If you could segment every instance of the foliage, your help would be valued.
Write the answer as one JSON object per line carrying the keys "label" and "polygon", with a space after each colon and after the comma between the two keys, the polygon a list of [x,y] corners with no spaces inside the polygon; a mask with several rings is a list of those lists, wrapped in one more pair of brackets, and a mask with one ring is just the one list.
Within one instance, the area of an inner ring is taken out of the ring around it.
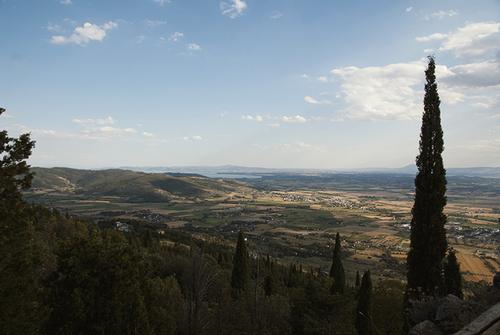
{"label": "foliage", "polygon": [[363,276],[361,282],[357,307],[356,310],[356,328],[359,335],[369,335],[373,334],[372,307],[372,283],[370,273],[370,271],[366,271]]}
{"label": "foliage", "polygon": [[400,335],[404,325],[404,315],[402,311],[404,310],[404,300],[405,284],[396,280],[384,280],[379,282],[378,282],[373,292],[372,306],[374,306],[372,313],[372,317],[375,333],[389,335]]}
{"label": "foliage", "polygon": [[[5,130],[0,132],[0,274],[0,334],[34,334],[38,332],[47,312],[42,303],[43,292],[40,288],[39,283],[43,275],[43,269],[40,263],[41,251],[35,239],[35,233],[32,219],[22,199],[21,190],[29,187],[33,176],[26,161],[31,154],[34,144],[29,134],[24,134],[17,138],[10,137]],[[0,108],[0,117],[6,109]]]}
{"label": "foliage", "polygon": [[337,232],[335,243],[332,263],[330,271],[330,276],[334,280],[331,289],[331,293],[343,293],[345,288],[345,275],[343,266],[341,258],[341,245],[340,236]]}
{"label": "foliage", "polygon": [[450,248],[447,255],[444,265],[444,288],[446,294],[452,294],[460,298],[463,298],[462,285],[462,277],[460,271],[460,266],[457,260],[456,254],[454,249]]}
{"label": "foliage", "polygon": [[445,255],[447,247],[446,232],[444,226],[446,222],[446,215],[442,212],[446,202],[446,180],[442,157],[443,147],[443,133],[441,125],[440,106],[440,101],[437,89],[434,58],[430,57],[428,67],[425,72],[426,78],[424,104],[424,110],[422,121],[419,150],[419,154],[416,160],[418,171],[415,181],[415,198],[412,213],[410,244],[410,248],[407,259],[408,269],[407,277],[408,285],[408,293],[410,297],[417,297],[422,294],[432,295],[439,291],[442,281],[442,261]]}
{"label": "foliage", "polygon": [[233,259],[233,266],[231,280],[231,286],[236,296],[246,289],[249,275],[248,270],[248,255],[245,238],[241,230],[238,235],[238,239],[235,253]]}

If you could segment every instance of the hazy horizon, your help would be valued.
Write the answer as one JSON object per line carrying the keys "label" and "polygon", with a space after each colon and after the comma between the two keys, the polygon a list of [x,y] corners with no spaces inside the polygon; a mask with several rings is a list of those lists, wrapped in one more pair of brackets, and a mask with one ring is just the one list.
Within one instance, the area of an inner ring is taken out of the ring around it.
{"label": "hazy horizon", "polygon": [[492,0],[470,1],[318,1],[299,1],[213,0],[67,1],[1,0],[0,5],[0,29],[9,34],[2,34],[0,105],[8,110],[0,119],[1,125],[12,135],[30,131],[37,144],[30,163],[34,166],[118,167],[123,166],[216,166],[226,164],[257,167],[311,169],[353,169],[387,167],[398,168],[412,163],[417,153],[422,111],[424,72],[427,54],[435,54],[445,143],[445,167],[500,167],[500,2]]}
{"label": "hazy horizon", "polygon": [[[304,170],[333,171],[380,170],[389,170],[408,169],[412,165],[416,168],[415,164],[409,164],[402,166],[383,166],[357,167],[320,168],[316,167],[300,167],[266,166],[251,166],[232,164],[197,165],[180,165],[175,164],[171,165],[130,165],[108,166],[96,166],[74,165],[32,165],[33,167],[48,168],[65,168],[94,170],[111,169],[127,169],[131,168],[136,169],[159,169],[163,168],[180,169],[186,168],[189,169],[203,168],[214,169],[232,168],[255,169],[278,170]],[[444,168],[449,169],[480,169],[484,168],[489,169],[500,169],[500,166],[450,166]]]}

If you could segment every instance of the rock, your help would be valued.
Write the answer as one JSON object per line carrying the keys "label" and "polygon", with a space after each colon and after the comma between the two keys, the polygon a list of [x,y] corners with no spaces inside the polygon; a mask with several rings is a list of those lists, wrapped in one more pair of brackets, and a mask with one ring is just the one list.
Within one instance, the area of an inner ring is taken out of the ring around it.
{"label": "rock", "polygon": [[416,325],[409,331],[408,335],[441,335],[443,334],[439,328],[431,321],[427,320],[421,322]]}
{"label": "rock", "polygon": [[445,333],[453,333],[459,330],[471,321],[474,316],[474,312],[472,306],[457,297],[453,295],[449,295],[441,300],[436,312],[435,321],[436,325]]}
{"label": "rock", "polygon": [[409,307],[407,311],[407,315],[409,323],[413,325],[416,325],[426,320],[433,320],[435,316],[437,308],[439,304],[439,299],[431,297],[425,297],[420,300],[410,300]]}
{"label": "rock", "polygon": [[493,278],[493,287],[497,289],[500,289],[500,272],[496,272],[496,273]]}

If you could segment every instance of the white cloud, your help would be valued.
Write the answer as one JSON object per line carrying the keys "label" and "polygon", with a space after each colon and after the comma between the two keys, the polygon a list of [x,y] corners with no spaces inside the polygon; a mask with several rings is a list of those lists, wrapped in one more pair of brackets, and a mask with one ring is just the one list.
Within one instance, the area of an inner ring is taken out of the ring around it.
{"label": "white cloud", "polygon": [[201,50],[201,46],[195,43],[190,43],[187,45],[187,49],[193,51],[199,51]]}
{"label": "white cloud", "polygon": [[422,60],[418,62],[393,64],[384,66],[359,68],[353,66],[334,69],[330,72],[341,80],[341,89],[347,106],[343,112],[348,118],[371,119],[412,119],[417,117],[421,113],[416,91],[415,86],[421,84],[423,80],[423,72],[425,68],[425,64]]}
{"label": "white cloud", "polygon": [[49,32],[55,33],[59,33],[63,31],[63,29],[60,25],[51,23],[49,22],[46,28]]}
{"label": "white cloud", "polygon": [[432,36],[440,36],[441,44],[438,50],[450,52],[459,58],[467,59],[467,63],[457,65],[449,68],[445,77],[439,78],[441,84],[440,95],[450,103],[465,102],[475,107],[490,109],[500,106],[500,22],[478,22],[476,23],[469,23],[447,34],[433,34],[419,40],[425,42],[433,40]]}
{"label": "white cloud", "polygon": [[188,141],[199,141],[203,140],[203,137],[199,135],[195,135],[193,136],[185,136],[184,135],[183,140]]}
{"label": "white cloud", "polygon": [[500,85],[500,66],[499,62],[489,61],[473,63],[459,65],[449,68],[453,72],[453,76],[446,78],[446,81],[456,86],[469,87],[487,87]]}
{"label": "white cloud", "polygon": [[73,33],[69,36],[55,35],[51,37],[51,43],[58,45],[71,44],[84,45],[89,43],[92,41],[102,42],[106,36],[108,30],[116,28],[118,24],[112,21],[109,21],[100,26],[93,24],[89,22],[84,23],[83,26],[75,28]]}
{"label": "white cloud", "polygon": [[324,105],[331,104],[331,102],[327,100],[318,100],[315,98],[311,96],[305,96],[304,99],[304,101],[310,104],[319,105]]}
{"label": "white cloud", "polygon": [[284,16],[283,15],[281,12],[277,11],[273,11],[270,16],[270,19],[277,20],[275,19],[279,19]]}
{"label": "white cloud", "polygon": [[[339,78],[342,96],[346,106],[342,111],[340,116],[353,119],[389,119],[402,120],[419,118],[422,112],[422,107],[424,72],[427,63],[423,60],[413,62],[360,68],[354,66],[334,69],[331,73]],[[439,88],[439,93],[444,104],[467,103],[472,106],[479,106],[483,108],[493,108],[500,105],[500,63],[493,61],[487,61],[454,66],[450,68],[444,65],[438,65],[436,69]]]}
{"label": "white cloud", "polygon": [[115,121],[111,116],[109,116],[105,118],[96,118],[98,119],[88,118],[84,119],[78,118],[73,119],[72,122],[79,124],[86,125],[94,124],[99,125],[112,125],[116,122]]}
{"label": "white cloud", "polygon": [[304,117],[300,115],[297,115],[293,116],[284,116],[280,119],[284,122],[287,123],[303,123],[307,122],[307,119]]}
{"label": "white cloud", "polygon": [[[422,112],[422,106],[424,74],[426,63],[423,59],[416,62],[391,64],[387,65],[361,68],[351,66],[332,70],[332,74],[338,76],[341,81],[341,88],[344,101],[346,105],[342,112],[344,117],[354,119],[381,119],[406,120],[419,118]],[[439,86],[439,92],[443,102],[447,104],[453,104],[466,100],[466,95],[461,90],[457,90],[453,81],[455,74],[452,70],[443,65],[437,65],[436,70]]]}
{"label": "white cloud", "polygon": [[248,8],[247,4],[245,0],[230,0],[226,1],[221,1],[219,6],[222,14],[223,15],[227,16],[232,19],[236,18],[242,15],[243,15],[244,11]]}
{"label": "white cloud", "polygon": [[161,6],[163,6],[171,2],[171,0],[154,0],[154,2]]}
{"label": "white cloud", "polygon": [[180,32],[175,32],[171,34],[168,39],[171,42],[176,42],[180,40],[180,39],[184,37],[184,33]]}
{"label": "white cloud", "polygon": [[72,4],[72,0],[60,0],[60,1],[59,3],[63,5],[70,5]]}
{"label": "white cloud", "polygon": [[471,23],[459,28],[454,32],[450,33],[444,41],[440,49],[442,51],[451,51],[458,57],[496,56],[498,57],[497,53],[500,52],[500,22],[480,22],[478,23]]}
{"label": "white cloud", "polygon": [[250,115],[243,115],[242,118],[243,120],[250,121],[254,121],[260,123],[264,121],[264,118],[262,116],[258,115],[254,116]]}
{"label": "white cloud", "polygon": [[120,128],[108,126],[98,127],[97,131],[103,134],[116,135],[133,134],[137,133],[137,130],[133,128]]}
{"label": "white cloud", "polygon": [[146,137],[154,137],[154,134],[149,132],[143,132],[142,135]]}
{"label": "white cloud", "polygon": [[455,16],[459,14],[456,10],[439,10],[441,11],[437,11],[425,16],[424,18],[425,20],[436,19],[442,19],[446,17],[451,17]]}
{"label": "white cloud", "polygon": [[408,7],[404,10],[408,13],[410,12],[414,9],[413,8],[411,5],[410,7]]}
{"label": "white cloud", "polygon": [[328,78],[325,76],[321,76],[317,78],[317,80],[324,83],[328,82]]}
{"label": "white cloud", "polygon": [[305,102],[312,104],[319,104],[319,101],[314,98],[310,96],[305,96],[304,99]]}
{"label": "white cloud", "polygon": [[435,33],[430,35],[421,37],[416,37],[416,41],[419,42],[428,42],[438,40],[442,40],[448,37],[448,35],[446,34],[439,33]]}
{"label": "white cloud", "polygon": [[146,19],[144,22],[146,25],[147,26],[152,28],[167,24],[167,21],[161,20],[154,20]]}

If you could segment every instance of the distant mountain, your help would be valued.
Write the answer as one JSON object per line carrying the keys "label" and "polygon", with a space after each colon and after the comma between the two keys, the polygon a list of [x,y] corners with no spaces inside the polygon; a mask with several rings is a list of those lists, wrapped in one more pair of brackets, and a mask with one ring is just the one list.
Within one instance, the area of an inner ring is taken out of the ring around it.
{"label": "distant mountain", "polygon": [[78,194],[90,196],[116,196],[128,201],[147,202],[159,202],[171,200],[178,198],[191,199],[225,195],[232,192],[239,191],[247,187],[235,181],[227,180],[217,180],[198,175],[193,175],[157,173],[148,173],[119,169],[97,170],[84,170],[65,168],[35,168],[31,170],[36,174],[31,187],[34,192],[52,192]]}
{"label": "distant mountain", "polygon": [[[233,178],[255,176],[266,174],[286,173],[291,174],[346,173],[380,173],[407,174],[416,175],[417,169],[413,163],[399,168],[369,168],[347,169],[299,169],[248,167],[231,165],[215,166],[188,166],[166,167],[124,167],[124,169],[146,172],[158,172],[181,173],[197,174],[214,178]],[[487,177],[492,178],[500,178],[500,167],[473,167],[469,168],[447,168],[447,175],[452,176]]]}

